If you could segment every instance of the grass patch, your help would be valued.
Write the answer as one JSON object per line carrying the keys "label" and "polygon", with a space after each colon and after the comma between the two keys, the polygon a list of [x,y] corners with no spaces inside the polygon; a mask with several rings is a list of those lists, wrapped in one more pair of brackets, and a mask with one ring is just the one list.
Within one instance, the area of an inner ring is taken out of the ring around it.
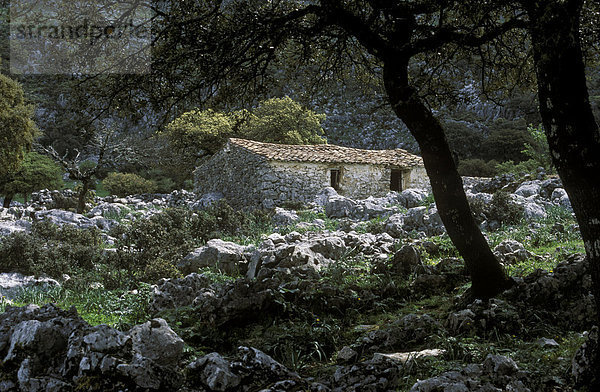
{"label": "grass patch", "polygon": [[[34,287],[22,289],[12,301],[12,306],[23,306],[29,304],[34,304],[41,306],[52,302],[62,309],[68,309],[74,306],[77,310],[79,315],[91,325],[105,324],[118,329],[125,330],[136,324],[142,323],[150,319],[148,306],[151,292],[150,286],[142,283],[137,290],[130,291],[118,290],[106,290],[102,288],[92,288],[82,291],[69,289],[62,286],[47,288]],[[0,311],[5,312],[7,303],[0,304]]]}

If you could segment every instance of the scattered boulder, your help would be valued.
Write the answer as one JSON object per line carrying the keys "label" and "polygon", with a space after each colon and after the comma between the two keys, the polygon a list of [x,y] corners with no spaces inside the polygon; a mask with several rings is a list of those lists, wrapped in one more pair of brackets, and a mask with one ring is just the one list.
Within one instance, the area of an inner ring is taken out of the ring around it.
{"label": "scattered boulder", "polygon": [[276,207],[274,215],[271,219],[272,223],[276,226],[283,227],[291,225],[299,221],[300,219],[297,213],[294,211],[287,210],[282,208]]}
{"label": "scattered boulder", "polygon": [[205,246],[196,249],[189,254],[178,264],[178,268],[185,274],[196,272],[201,268],[208,267],[212,267],[217,268],[227,273],[240,273],[245,274],[247,269],[247,262],[245,254],[248,248],[232,242],[224,241],[220,239],[212,239],[207,242]]}
{"label": "scattered boulder", "polygon": [[240,385],[242,377],[232,371],[230,362],[225,359],[220,355],[214,352],[197,359],[188,365],[186,369],[190,378],[198,382],[203,386],[212,391],[221,392],[232,391]]}
{"label": "scattered boulder", "polygon": [[517,364],[511,359],[505,356],[489,354],[485,359],[482,365],[470,364],[460,371],[450,371],[429,379],[419,381],[412,386],[411,392],[457,391],[466,392],[475,390],[482,391],[503,391],[528,392],[532,391],[526,386],[527,373],[519,371]]}
{"label": "scattered boulder", "polygon": [[410,245],[404,245],[401,249],[394,254],[390,268],[390,272],[398,274],[401,276],[407,276],[413,273],[419,267],[423,267],[423,265],[419,251],[414,247]]}
{"label": "scattered boulder", "polygon": [[559,177],[555,177],[544,180],[540,183],[540,190],[539,195],[544,199],[551,199],[551,195],[552,195],[555,189],[564,187],[563,186],[561,181]]}
{"label": "scattered boulder", "polygon": [[80,318],[74,308],[66,312],[51,305],[46,305],[42,308],[31,305],[23,308],[8,308],[0,316],[0,354],[3,359],[3,375],[13,375],[15,379],[5,379],[22,390],[35,390],[56,391],[75,390],[80,380],[86,377],[96,378],[99,383],[96,389],[109,391],[142,389],[151,390],[176,390],[181,383],[178,371],[184,343],[168,326],[164,320],[156,319],[134,327],[129,332],[121,332],[105,325],[92,327]]}
{"label": "scattered boulder", "polygon": [[353,362],[357,360],[359,356],[357,351],[348,346],[344,346],[337,354],[336,356],[338,364],[339,363],[348,363]]}
{"label": "scattered boulder", "polygon": [[315,196],[314,203],[318,206],[325,206],[329,200],[330,198],[338,196],[338,194],[336,190],[332,187],[325,187]]}
{"label": "scattered boulder", "polygon": [[600,385],[600,376],[597,369],[600,362],[600,354],[599,331],[598,326],[594,326],[589,332],[586,342],[576,351],[571,364],[571,375],[576,386],[593,385]]}
{"label": "scattered boulder", "polygon": [[388,391],[395,390],[400,380],[400,370],[402,365],[394,360],[389,360],[385,358],[377,358],[376,360],[372,359],[351,365],[342,366],[338,366],[330,382],[333,392],[368,391]]}
{"label": "scattered boulder", "polygon": [[37,278],[33,276],[26,276],[19,273],[0,273],[0,295],[6,299],[11,300],[22,290],[26,288],[37,287],[41,287],[46,288],[59,286],[59,283],[53,279],[45,277],[41,277]]}
{"label": "scattered boulder", "polygon": [[446,351],[441,349],[423,349],[425,350],[416,351],[393,353],[385,354],[387,353],[375,353],[372,358],[374,362],[389,361],[394,361],[404,365],[412,361],[428,357],[437,357],[442,355],[446,353]]}
{"label": "scattered boulder", "polygon": [[547,213],[544,207],[536,203],[532,202],[528,202],[523,205],[524,209],[523,214],[526,219],[532,220],[539,219],[543,219],[547,218]]}
{"label": "scattered boulder", "polygon": [[519,263],[527,260],[527,259],[535,257],[532,253],[525,249],[523,245],[517,241],[510,239],[508,239],[503,241],[498,245],[494,248],[494,255],[499,259],[502,264],[509,265]]}
{"label": "scattered boulder", "polygon": [[398,194],[397,199],[397,203],[408,209],[416,207],[421,205],[425,200],[429,194],[429,192],[425,190],[421,189],[407,189]]}
{"label": "scattered boulder", "polygon": [[191,305],[198,294],[202,290],[208,288],[212,281],[203,274],[192,273],[182,278],[166,279],[162,279],[157,285],[153,286],[152,298],[150,304],[150,308],[152,312],[157,313],[163,310]]}
{"label": "scattered boulder", "polygon": [[0,237],[9,235],[16,232],[27,232],[31,230],[31,222],[26,220],[19,219],[17,220],[0,220]]}
{"label": "scattered boulder", "polygon": [[526,198],[540,194],[541,188],[541,181],[537,180],[533,181],[527,181],[523,183],[515,190],[515,194]]}
{"label": "scattered boulder", "polygon": [[570,200],[566,191],[562,188],[556,188],[552,191],[550,199],[552,200],[553,204],[554,203],[570,210],[572,210],[572,208]]}
{"label": "scattered boulder", "polygon": [[184,341],[167,325],[166,320],[158,318],[159,319],[153,319],[141,325],[134,326],[129,332],[132,342],[132,353],[136,356],[149,359],[161,366],[177,366],[183,352]]}
{"label": "scattered boulder", "polygon": [[329,197],[327,201],[324,206],[325,210],[325,214],[330,218],[343,218],[352,216],[353,212],[357,205],[357,203],[351,199],[338,195]]}

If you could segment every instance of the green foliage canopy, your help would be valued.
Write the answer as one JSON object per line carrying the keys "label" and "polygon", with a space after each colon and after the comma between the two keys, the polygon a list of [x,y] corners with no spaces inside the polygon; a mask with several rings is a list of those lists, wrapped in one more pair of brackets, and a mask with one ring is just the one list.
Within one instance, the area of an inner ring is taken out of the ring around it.
{"label": "green foliage canopy", "polygon": [[234,134],[230,116],[210,109],[204,111],[195,109],[182,115],[167,126],[165,134],[173,147],[179,150],[193,150],[197,152],[203,149],[210,154],[215,153],[225,142],[229,136]]}
{"label": "green foliage canopy", "polygon": [[145,179],[137,174],[131,173],[120,173],[112,172],[104,179],[103,183],[106,190],[113,194],[121,197],[133,194],[153,193],[156,189],[156,185],[153,181]]}
{"label": "green foliage canopy", "polygon": [[283,144],[321,144],[327,141],[323,138],[324,132],[320,124],[325,120],[325,114],[316,114],[311,110],[305,109],[298,103],[287,96],[283,98],[274,98],[264,101],[256,108],[251,112],[247,120],[241,126],[241,136],[252,140]]}
{"label": "green foliage canopy", "polygon": [[43,189],[56,189],[61,188],[63,184],[62,177],[62,171],[59,165],[54,162],[51,158],[36,152],[30,152],[25,155],[21,166],[19,170],[10,176],[10,181],[4,183],[0,183],[0,193],[7,195],[16,194],[21,194],[26,197],[33,192]]}
{"label": "green foliage canopy", "polygon": [[17,170],[23,159],[25,154],[30,148],[38,129],[32,119],[33,115],[33,107],[25,103],[23,89],[18,83],[4,75],[0,74],[0,176],[4,176]]}
{"label": "green foliage canopy", "polygon": [[324,114],[316,114],[311,110],[303,108],[300,104],[287,97],[281,98],[274,98],[263,101],[257,107],[250,111],[242,110],[229,113],[217,112],[211,109],[205,110],[193,110],[184,114],[169,124],[164,133],[173,147],[195,155],[202,151],[212,155],[221,148],[229,137],[239,137],[259,141],[286,144],[318,144],[325,143],[324,132],[321,125],[325,118]]}

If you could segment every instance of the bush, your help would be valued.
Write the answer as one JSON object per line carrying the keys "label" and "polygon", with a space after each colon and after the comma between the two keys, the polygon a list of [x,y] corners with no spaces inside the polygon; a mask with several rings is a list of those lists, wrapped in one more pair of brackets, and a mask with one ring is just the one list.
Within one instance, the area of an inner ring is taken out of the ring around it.
{"label": "bush", "polygon": [[25,155],[20,169],[11,175],[10,181],[6,182],[0,181],[0,193],[7,195],[20,194],[27,200],[29,195],[34,192],[45,188],[52,189],[59,189],[63,187],[62,170],[58,165],[48,157],[34,152],[30,152]]}
{"label": "bush", "polygon": [[491,202],[488,205],[481,200],[475,199],[470,201],[469,204],[473,215],[477,223],[481,223],[485,220],[492,221],[496,221],[502,224],[517,224],[522,220],[524,212],[523,207],[512,202],[510,194],[504,191],[498,191],[493,194]]}
{"label": "bush", "polygon": [[533,141],[532,143],[526,143],[525,148],[522,152],[537,164],[537,166],[542,167],[548,172],[554,171],[548,143],[546,136],[541,126],[537,127],[529,126],[528,131],[532,137]]}
{"label": "bush", "polygon": [[495,176],[497,172],[496,168],[497,162],[493,160],[487,162],[481,159],[465,159],[460,161],[458,166],[458,170],[461,176],[484,177],[491,177]]}
{"label": "bush", "polygon": [[97,229],[79,229],[66,225],[61,227],[47,222],[35,222],[31,233],[17,232],[3,238],[0,244],[0,272],[18,272],[29,275],[40,275],[44,274],[59,279],[65,274],[70,274],[93,271],[96,263],[102,259],[102,252],[100,234]]}
{"label": "bush", "polygon": [[233,239],[258,237],[267,230],[267,225],[270,220],[267,214],[257,212],[249,213],[236,210],[223,201],[205,210],[197,212],[179,208],[169,209],[145,219],[138,220],[129,226],[118,226],[112,230],[111,235],[116,238],[116,252],[110,253],[109,262],[114,268],[108,270],[104,276],[107,284],[119,287],[141,280],[152,284],[162,277],[171,277],[176,276],[173,266],[195,248],[214,238]]}
{"label": "bush", "polygon": [[532,159],[528,159],[530,160],[523,161],[516,164],[512,161],[507,161],[500,164],[496,165],[496,169],[499,174],[514,174],[520,177],[524,176],[527,174],[534,174],[539,166],[538,162]]}
{"label": "bush", "polygon": [[120,173],[112,172],[103,181],[104,188],[112,194],[122,197],[134,194],[153,193],[156,189],[156,185],[153,181],[144,179],[138,175],[131,173]]}
{"label": "bush", "polygon": [[163,278],[180,278],[183,276],[173,263],[170,262],[161,258],[157,258],[152,260],[148,262],[143,272],[142,281],[155,283]]}
{"label": "bush", "polygon": [[520,222],[524,215],[524,209],[523,207],[512,202],[510,194],[504,191],[499,191],[494,194],[487,215],[489,220],[494,220],[499,222],[502,224],[516,224]]}

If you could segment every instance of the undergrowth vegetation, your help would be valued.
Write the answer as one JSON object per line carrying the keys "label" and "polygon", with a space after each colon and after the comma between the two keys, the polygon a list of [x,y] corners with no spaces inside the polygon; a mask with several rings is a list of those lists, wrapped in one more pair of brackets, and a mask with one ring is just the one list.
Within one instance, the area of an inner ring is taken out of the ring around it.
{"label": "undergrowth vegetation", "polygon": [[[186,352],[192,357],[215,351],[225,354],[233,352],[239,345],[256,346],[293,370],[316,377],[334,372],[338,353],[345,346],[356,347],[359,356],[369,356],[363,341],[370,333],[386,329],[406,315],[428,315],[443,322],[454,308],[456,300],[469,289],[468,277],[460,273],[454,286],[443,292],[416,292],[411,288],[417,277],[390,273],[389,267],[392,255],[386,260],[366,256],[351,248],[334,263],[323,268],[317,280],[297,281],[279,287],[273,306],[263,312],[233,323],[218,325],[201,319],[193,305],[152,314],[149,308],[152,284],[163,278],[182,277],[176,265],[190,251],[215,237],[243,244],[257,244],[276,229],[281,233],[332,230],[345,227],[344,223],[312,210],[297,211],[300,221],[287,227],[273,228],[269,212],[240,212],[225,204],[218,204],[206,210],[167,209],[148,218],[117,226],[110,234],[115,244],[106,244],[106,237],[96,230],[82,230],[40,222],[35,223],[31,234],[15,233],[0,239],[0,271],[49,276],[60,281],[63,285],[45,289],[37,288],[20,291],[12,301],[13,305],[54,303],[63,308],[76,307],[80,315],[92,324],[104,323],[123,330],[154,317],[163,317],[186,342]],[[570,359],[583,340],[582,331],[564,331],[553,325],[540,325],[521,336],[493,328],[483,334],[448,335],[442,332],[433,333],[420,340],[403,342],[402,350],[442,349],[445,353],[440,357],[415,359],[401,369],[401,390],[408,390],[416,381],[481,361],[490,353],[507,355],[540,379],[564,376],[568,371]],[[528,260],[509,266],[506,271],[513,276],[525,276],[538,268],[550,271],[570,254],[584,252],[573,214],[559,207],[549,208],[547,218],[529,222],[523,219],[522,209],[507,209],[507,195],[498,192],[490,204],[475,211],[483,216],[501,217],[502,226],[486,234],[492,248],[507,239],[519,240],[532,255]],[[453,257],[459,267],[463,263],[447,234],[425,238],[406,238],[396,244],[396,250],[404,244],[416,245],[426,268],[433,268]],[[217,286],[232,284],[238,278],[214,269],[206,268],[199,271]],[[358,233],[378,233],[384,229],[384,219],[376,218],[354,227]],[[535,340],[542,337],[555,339],[560,346],[552,350],[542,348]],[[2,300],[0,310],[8,303]],[[118,215],[123,218],[128,211]]]}

